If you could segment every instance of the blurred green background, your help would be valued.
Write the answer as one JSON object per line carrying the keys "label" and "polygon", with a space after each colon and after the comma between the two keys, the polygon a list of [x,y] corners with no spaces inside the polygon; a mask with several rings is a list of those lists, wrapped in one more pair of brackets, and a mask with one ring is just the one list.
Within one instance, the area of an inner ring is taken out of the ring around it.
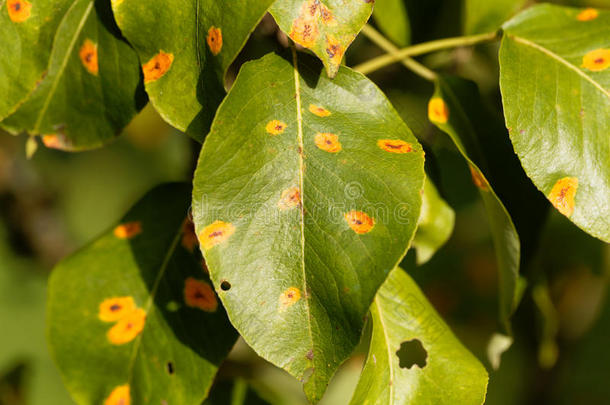
{"label": "blurred green background", "polygon": [[[502,357],[501,367],[494,372],[487,357],[487,344],[497,328],[497,287],[495,258],[484,208],[471,181],[468,168],[446,135],[435,130],[426,119],[426,106],[433,87],[397,64],[372,74],[371,78],[382,88],[427,149],[427,167],[443,196],[456,211],[456,226],[448,243],[425,265],[417,267],[411,251],[402,263],[464,344],[483,362],[490,372],[487,404],[545,404],[610,403],[610,350],[606,349],[610,331],[610,297],[606,294],[610,269],[610,246],[585,234],[552,209],[540,231],[540,240],[532,244],[532,258],[521,271],[527,280],[526,293],[513,319],[515,343]],[[72,403],[49,356],[45,339],[45,282],[54,264],[110,227],[146,191],[158,183],[177,180],[190,181],[200,145],[165,124],[149,105],[111,145],[99,150],[74,154],[40,147],[30,161],[25,158],[26,134],[16,137],[0,132],[0,405],[60,405]],[[238,377],[248,382],[257,395],[273,403],[306,404],[299,382],[259,358],[241,340],[219,372],[218,388]],[[429,67],[475,80],[490,108],[500,115],[500,99],[497,83],[497,44],[436,53],[420,59]],[[414,43],[460,34],[460,0],[428,0],[424,2],[406,1]],[[365,356],[363,347],[340,369],[323,400],[323,405],[348,404]],[[271,18],[264,18],[235,65],[278,48],[278,34]],[[352,66],[382,53],[365,38],[359,37],[347,53],[347,64]],[[608,0],[558,2],[567,5],[610,7]],[[219,397],[214,403],[231,403]]]}

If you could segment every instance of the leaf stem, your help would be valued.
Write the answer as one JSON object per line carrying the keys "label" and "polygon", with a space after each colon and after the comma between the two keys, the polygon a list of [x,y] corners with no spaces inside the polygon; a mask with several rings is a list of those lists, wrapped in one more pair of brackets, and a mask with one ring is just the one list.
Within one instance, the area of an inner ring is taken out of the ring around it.
{"label": "leaf stem", "polygon": [[[499,31],[468,36],[448,38],[426,42],[414,45],[377,57],[354,67],[354,70],[364,74],[368,74],[372,72],[394,63],[399,62],[408,57],[450,48],[473,45],[479,43],[495,41],[499,36]],[[369,35],[370,33],[367,28],[366,33],[363,28],[363,33],[373,40]],[[410,64],[410,70],[414,64]],[[376,42],[381,48],[381,44]],[[377,33],[382,38],[381,34]]]}

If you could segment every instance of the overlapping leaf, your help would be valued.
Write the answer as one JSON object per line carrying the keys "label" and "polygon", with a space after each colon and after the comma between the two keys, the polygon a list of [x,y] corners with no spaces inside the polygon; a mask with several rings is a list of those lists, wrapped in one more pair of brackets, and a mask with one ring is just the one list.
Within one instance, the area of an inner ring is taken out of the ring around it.
{"label": "overlapping leaf", "polygon": [[395,268],[380,289],[371,308],[372,334],[368,356],[351,404],[356,405],[367,404],[392,405],[415,404],[448,404],[481,405],[485,400],[488,377],[486,370],[480,363],[457,339],[442,320],[411,278],[401,268]]}
{"label": "overlapping leaf", "polygon": [[[63,149],[78,150],[100,146],[112,139],[144,105],[145,97],[141,85],[137,56],[131,47],[123,40],[113,20],[109,2],[105,0],[75,0],[65,12],[55,34],[47,71],[38,74],[36,88],[20,108],[3,122],[3,126],[14,132],[25,130],[37,135],[44,135],[43,140],[48,146]],[[56,21],[61,3],[56,8],[42,5],[46,2],[36,2],[31,5],[32,20],[35,12],[38,19]],[[29,85],[31,80],[26,77],[24,82],[17,80],[8,84],[16,89]],[[45,27],[44,34],[51,36],[50,27]],[[29,48],[22,58],[31,58]],[[45,38],[40,43],[41,47],[49,44]],[[38,52],[40,46],[36,45],[33,52]],[[29,19],[20,24],[28,25]],[[26,0],[20,0],[21,4],[27,4]],[[24,40],[36,40],[27,36]],[[31,45],[22,44],[27,49]],[[28,75],[35,70],[30,68]]]}
{"label": "overlapping leaf", "polygon": [[161,403],[200,404],[205,397],[219,365],[235,341],[236,335],[204,272],[195,234],[186,221],[190,190],[186,184],[167,184],[156,188],[144,197],[123,219],[121,224],[78,252],[61,262],[54,271],[50,280],[48,304],[48,334],[52,352],[66,384],[75,399],[81,404],[120,403],[144,404]]}
{"label": "overlapping leaf", "polygon": [[610,12],[592,9],[580,10],[547,5],[540,5],[528,9],[503,26],[505,32],[500,51],[500,79],[506,122],[514,148],[527,174],[557,209],[583,230],[605,241],[610,242],[610,86]]}
{"label": "overlapping leaf", "polygon": [[495,31],[499,29],[501,25],[525,5],[526,0],[465,0],[463,4],[464,6],[463,14],[464,26],[464,32],[469,35]]}
{"label": "overlapping leaf", "polygon": [[331,376],[359,341],[363,320],[377,289],[404,254],[413,236],[420,211],[424,172],[421,146],[381,92],[366,77],[342,67],[333,80],[328,79],[315,59],[293,52],[292,61],[273,54],[243,66],[235,83],[220,109],[202,150],[194,180],[193,205],[197,232],[215,285],[233,323],[244,338],[261,356],[306,382],[305,391],[312,402],[320,398]]}
{"label": "overlapping leaf", "polygon": [[149,0],[145,2],[134,0],[113,0],[113,10],[121,31],[138,52],[143,67],[146,89],[153,104],[167,122],[201,141],[208,130],[218,105],[225,94],[223,84],[226,71],[273,0],[243,0],[238,2],[230,0]]}
{"label": "overlapping leaf", "polygon": [[329,77],[334,77],[337,73],[345,52],[369,18],[373,9],[373,0],[276,0],[270,11],[282,30],[287,33],[294,42],[313,51],[323,62]]}
{"label": "overlapping leaf", "polygon": [[374,5],[373,16],[378,27],[395,45],[403,47],[407,46],[410,42],[410,24],[405,2],[402,0],[377,0]]}

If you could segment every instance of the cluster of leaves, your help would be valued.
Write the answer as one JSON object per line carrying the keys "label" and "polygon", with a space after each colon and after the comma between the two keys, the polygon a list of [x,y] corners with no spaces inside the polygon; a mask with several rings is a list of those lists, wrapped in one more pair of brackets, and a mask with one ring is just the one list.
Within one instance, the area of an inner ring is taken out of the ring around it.
{"label": "cluster of leaves", "polygon": [[[428,105],[429,120],[449,136],[463,156],[488,213],[499,269],[499,321],[502,333],[511,336],[510,318],[521,298],[524,282],[518,270],[527,259],[529,243],[546,208],[532,182],[556,209],[589,234],[610,243],[610,12],[545,5],[531,6],[502,25],[524,2],[466,1],[465,36],[411,46],[407,15],[402,1],[370,1],[318,0],[174,1],[95,0],[53,1],[7,0],[0,5],[0,121],[9,132],[28,132],[49,147],[70,151],[99,147],[113,138],[149,100],[165,121],[203,143],[192,185],[168,184],[153,189],[112,229],[58,265],[49,281],[48,338],[66,385],[78,403],[165,403],[198,404],[206,399],[219,366],[239,335],[262,357],[303,381],[308,400],[319,401],[331,377],[362,340],[369,343],[368,357],[351,403],[483,403],[486,394],[487,371],[457,340],[399,264],[411,245],[416,249],[419,263],[427,261],[450,236],[454,215],[424,171],[424,149],[378,87],[361,73],[400,61],[436,84]],[[501,121],[487,112],[476,85],[462,78],[435,74],[409,57],[426,52],[500,38],[500,80],[508,139]],[[228,71],[250,34],[267,11],[296,46],[243,64],[229,91]],[[362,30],[389,53],[353,69],[341,64],[346,50]],[[371,14],[389,41],[366,25]],[[238,380],[232,390],[244,398],[250,391]],[[403,353],[424,351],[418,362],[410,362]],[[522,176],[506,178],[507,167]]]}

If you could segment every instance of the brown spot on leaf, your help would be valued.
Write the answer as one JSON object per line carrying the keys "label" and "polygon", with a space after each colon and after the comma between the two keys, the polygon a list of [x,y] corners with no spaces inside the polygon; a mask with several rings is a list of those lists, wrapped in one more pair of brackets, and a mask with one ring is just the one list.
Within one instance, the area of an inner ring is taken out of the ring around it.
{"label": "brown spot on leaf", "polygon": [[127,343],[131,341],[143,330],[146,319],[146,314],[144,310],[140,308],[137,308],[132,311],[123,317],[107,332],[107,337],[111,344],[119,345]]}
{"label": "brown spot on leaf", "polygon": [[207,43],[209,48],[213,55],[218,55],[221,50],[223,45],[223,41],[221,29],[213,26],[208,30],[208,34],[206,38]]}
{"label": "brown spot on leaf", "polygon": [[195,232],[195,228],[193,222],[188,218],[183,222],[182,232],[181,245],[186,249],[193,253],[195,246],[199,243]]}
{"label": "brown spot on leaf", "polygon": [[266,132],[272,135],[277,135],[283,133],[287,126],[287,124],[281,121],[277,120],[272,120],[267,123],[265,128]]}
{"label": "brown spot on leaf", "polygon": [[91,74],[97,76],[99,71],[98,62],[98,56],[97,45],[89,39],[86,39],[80,49],[79,55],[81,62],[87,71]]}
{"label": "brown spot on leaf", "polygon": [[125,296],[123,297],[114,297],[106,299],[100,303],[98,317],[102,322],[113,322],[117,321],[131,312],[137,307],[132,296]]}
{"label": "brown spot on leaf", "polygon": [[32,7],[31,3],[25,0],[7,0],[7,5],[8,13],[10,20],[17,23],[21,23],[27,20],[30,16]]}
{"label": "brown spot on leaf", "polygon": [[139,234],[142,230],[141,222],[137,221],[133,221],[127,223],[121,224],[116,227],[113,232],[116,237],[120,239],[130,239]]}
{"label": "brown spot on leaf", "polygon": [[395,140],[386,139],[382,139],[377,142],[378,147],[388,152],[400,154],[411,152],[413,148],[411,144],[402,140],[397,139]]}
{"label": "brown spot on leaf", "polygon": [[558,180],[554,185],[548,197],[553,206],[560,212],[567,217],[571,216],[574,210],[575,202],[575,197],[578,186],[578,179],[575,177],[565,177]]}
{"label": "brown spot on leaf", "polygon": [[338,135],[331,133],[317,133],[314,138],[314,141],[317,147],[320,149],[330,153],[335,153],[341,151],[342,147],[338,139]]}
{"label": "brown spot on leaf", "polygon": [[479,169],[469,164],[469,168],[471,175],[472,180],[474,185],[478,188],[484,191],[489,191],[489,184]]}
{"label": "brown spot on leaf", "polygon": [[147,83],[158,80],[167,73],[170,69],[174,59],[173,53],[167,53],[161,50],[147,62],[142,66],[143,70],[144,78],[144,82]]}
{"label": "brown spot on leaf", "polygon": [[296,187],[292,187],[283,191],[281,195],[280,199],[278,203],[278,207],[282,210],[286,210],[298,206],[301,202],[299,189]]}
{"label": "brown spot on leaf", "polygon": [[358,234],[364,234],[370,232],[373,228],[375,224],[375,220],[365,213],[361,211],[352,210],[344,215],[346,221],[351,229]]}
{"label": "brown spot on leaf", "polygon": [[234,232],[235,228],[232,224],[217,220],[211,224],[205,227],[201,233],[199,234],[199,238],[201,245],[204,249],[209,249],[227,240]]}
{"label": "brown spot on leaf", "polygon": [[310,112],[319,117],[326,117],[331,115],[331,112],[324,108],[323,107],[312,104],[310,104],[308,108]]}
{"label": "brown spot on leaf", "polygon": [[218,306],[218,302],[215,294],[209,283],[189,277],[185,280],[184,295],[184,299],[187,306],[200,309],[207,312],[215,312]]}
{"label": "brown spot on leaf", "polygon": [[301,291],[296,287],[290,287],[280,295],[279,300],[280,307],[280,311],[282,311],[293,305],[300,300],[301,296]]}

